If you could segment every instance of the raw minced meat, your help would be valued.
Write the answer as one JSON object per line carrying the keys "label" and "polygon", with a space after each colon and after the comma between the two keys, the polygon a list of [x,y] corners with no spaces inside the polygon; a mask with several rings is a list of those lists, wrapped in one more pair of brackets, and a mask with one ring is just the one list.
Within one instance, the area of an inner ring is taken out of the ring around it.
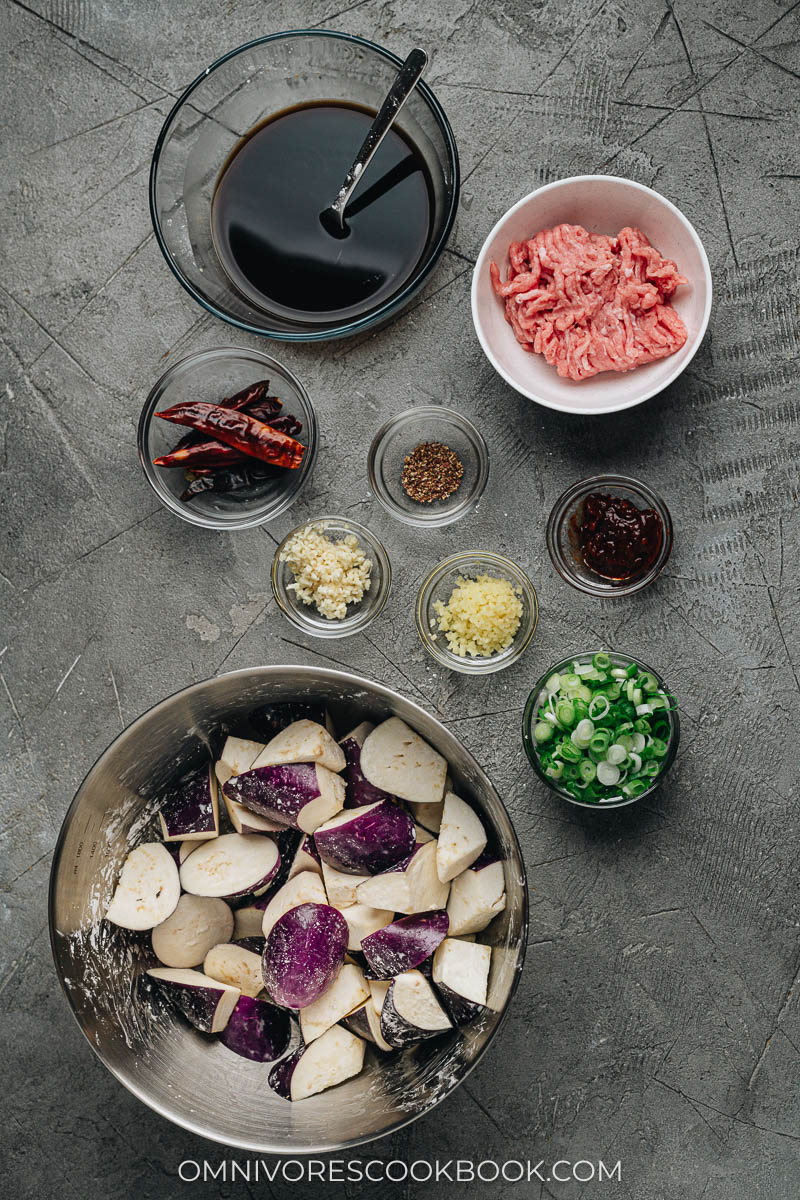
{"label": "raw minced meat", "polygon": [[688,283],[671,260],[663,258],[639,229],[625,227],[614,237],[589,233],[583,226],[562,224],[509,246],[509,272],[505,283],[495,262],[489,265],[494,292],[505,301],[505,315],[524,350],[542,355],[560,376],[579,381],[608,370],[622,372],[677,352],[687,339],[686,327],[669,302],[677,287]]}

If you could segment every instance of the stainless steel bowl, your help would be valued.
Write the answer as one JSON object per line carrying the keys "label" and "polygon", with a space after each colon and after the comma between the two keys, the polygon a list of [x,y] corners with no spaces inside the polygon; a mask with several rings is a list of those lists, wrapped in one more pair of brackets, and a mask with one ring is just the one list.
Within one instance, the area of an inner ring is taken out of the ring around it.
{"label": "stainless steel bowl", "polygon": [[[505,806],[475,759],[437,719],[390,689],[348,673],[300,666],[249,668],[198,683],[160,702],[129,726],[100,757],[80,787],[64,821],[55,852],[50,881],[50,932],[57,973],[79,1025],[99,1059],[131,1092],[157,1112],[190,1131],[231,1146],[262,1153],[297,1154],[341,1150],[392,1132],[434,1108],[463,1080],[480,1059],[503,1020],[524,963],[527,926],[527,892],[521,850]],[[363,1074],[328,1092],[290,1105],[267,1087],[268,1067],[232,1055],[219,1041],[200,1035],[171,1015],[137,998],[138,978],[153,962],[148,935],[129,934],[101,920],[128,848],[155,831],[158,799],[169,780],[209,755],[209,738],[222,726],[236,727],[256,704],[292,698],[324,699],[342,733],[358,720],[399,715],[442,753],[450,763],[455,789],[477,807],[505,862],[507,907],[481,938],[494,946],[489,1015],[462,1030],[381,1060],[370,1050]]]}

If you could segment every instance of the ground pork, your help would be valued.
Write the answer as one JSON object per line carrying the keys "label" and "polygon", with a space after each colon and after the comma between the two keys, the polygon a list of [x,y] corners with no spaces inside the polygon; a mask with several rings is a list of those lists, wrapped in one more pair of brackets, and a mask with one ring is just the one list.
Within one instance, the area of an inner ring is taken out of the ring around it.
{"label": "ground pork", "polygon": [[522,347],[530,352],[541,354],[560,376],[579,381],[605,371],[625,371],[676,352],[687,339],[686,327],[669,302],[677,287],[688,284],[673,262],[662,257],[640,230],[626,227],[615,237],[591,234],[582,226],[562,224],[509,247],[510,268],[505,283],[495,262],[489,264],[494,292],[505,301],[505,315]]}

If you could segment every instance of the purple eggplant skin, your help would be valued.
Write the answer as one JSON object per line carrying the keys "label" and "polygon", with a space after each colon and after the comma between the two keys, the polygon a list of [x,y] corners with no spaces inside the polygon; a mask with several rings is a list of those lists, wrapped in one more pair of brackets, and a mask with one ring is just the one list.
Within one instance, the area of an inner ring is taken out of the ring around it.
{"label": "purple eggplant skin", "polygon": [[[224,992],[201,984],[188,986],[151,976],[163,996],[184,1015],[191,1025],[203,1033],[212,1033],[216,1012]],[[203,978],[198,971],[198,979]]]}
{"label": "purple eggplant skin", "polygon": [[259,734],[261,740],[268,741],[284,729],[298,720],[307,719],[325,726],[329,723],[325,707],[319,704],[300,702],[285,702],[260,706],[249,712],[249,721],[254,730]]}
{"label": "purple eggplant skin", "polygon": [[272,928],[263,951],[262,968],[265,987],[269,996],[278,1004],[286,1008],[299,1009],[308,1006],[321,995],[335,978],[344,961],[348,940],[348,927],[344,918],[338,910],[323,904],[309,902],[295,907],[281,917]]}
{"label": "purple eggplant skin", "polygon": [[372,978],[385,980],[419,967],[436,949],[447,936],[450,918],[445,910],[433,910],[400,918],[362,940],[362,951],[370,968]]}
{"label": "purple eggplant skin", "polygon": [[283,1099],[291,1101],[291,1082],[294,1071],[300,1060],[306,1048],[302,1043],[293,1053],[277,1062],[272,1068],[268,1077],[269,1086]]}
{"label": "purple eggplant skin", "polygon": [[503,861],[500,855],[490,847],[488,845],[471,865],[468,869],[478,871],[495,863]]}
{"label": "purple eggplant skin", "polygon": [[366,1005],[371,1004],[373,1000],[369,999],[353,1012],[344,1017],[340,1022],[348,1031],[361,1038],[375,1045],[375,1039],[370,1028],[368,1019],[365,1014],[366,1010]]}
{"label": "purple eggplant skin", "polygon": [[315,763],[300,763],[285,765],[265,766],[248,771],[227,781],[222,788],[228,797],[238,801],[253,812],[282,821],[296,830],[298,817],[303,808],[320,794]]}
{"label": "purple eggplant skin", "polygon": [[390,798],[388,793],[368,782],[360,769],[361,747],[362,743],[352,736],[348,736],[339,742],[345,756],[346,765],[342,773],[346,783],[346,793],[345,808],[358,808]]}
{"label": "purple eggplant skin", "polygon": [[389,870],[410,856],[415,845],[415,825],[409,813],[390,800],[384,800],[369,810],[360,808],[349,810],[353,814],[349,820],[326,830],[323,825],[314,835],[316,847],[322,859],[329,865],[342,872],[359,875],[373,875]]}
{"label": "purple eggplant skin", "polygon": [[241,995],[226,1026],[219,1038],[228,1049],[241,1056],[256,1062],[272,1062],[286,1052],[291,1036],[291,1022],[288,1012],[262,999]]}
{"label": "purple eggplant skin", "polygon": [[264,937],[252,936],[250,937],[241,938],[232,943],[246,950],[261,955],[264,951],[265,941]]}
{"label": "purple eggplant skin", "polygon": [[219,830],[214,803],[216,783],[208,767],[203,767],[178,784],[168,795],[160,809],[162,832],[166,839],[182,839],[200,834],[215,835]]}
{"label": "purple eggplant skin", "polygon": [[488,1011],[485,1006],[467,999],[444,984],[434,984],[448,1014],[456,1025],[465,1025]]}
{"label": "purple eggplant skin", "polygon": [[381,1034],[387,1043],[396,1049],[403,1049],[428,1038],[439,1036],[449,1031],[448,1029],[424,1030],[417,1026],[412,1026],[399,1014],[394,1006],[393,997],[394,980],[385,997],[381,1012],[380,1023]]}

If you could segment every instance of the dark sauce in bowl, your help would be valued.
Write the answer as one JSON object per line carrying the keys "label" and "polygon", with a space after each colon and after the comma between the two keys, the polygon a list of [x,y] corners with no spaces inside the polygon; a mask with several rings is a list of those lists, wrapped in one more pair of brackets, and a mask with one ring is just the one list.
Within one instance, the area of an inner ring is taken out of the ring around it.
{"label": "dark sauce in bowl", "polygon": [[616,581],[627,581],[647,571],[654,563],[660,550],[663,536],[662,519],[654,509],[640,509],[630,501],[622,497],[592,492],[584,501],[580,519],[579,540],[582,560],[587,567],[601,577]]}
{"label": "dark sauce in bowl", "polygon": [[291,321],[331,323],[372,311],[402,289],[417,268],[430,239],[433,214],[433,186],[422,154],[396,126],[389,130],[348,204],[346,218],[349,234],[343,238],[331,237],[320,220],[320,213],[332,203],[376,113],[363,106],[333,101],[319,101],[283,110],[255,127],[236,145],[221,172],[212,201],[212,234],[219,261],[234,285],[253,304]]}

